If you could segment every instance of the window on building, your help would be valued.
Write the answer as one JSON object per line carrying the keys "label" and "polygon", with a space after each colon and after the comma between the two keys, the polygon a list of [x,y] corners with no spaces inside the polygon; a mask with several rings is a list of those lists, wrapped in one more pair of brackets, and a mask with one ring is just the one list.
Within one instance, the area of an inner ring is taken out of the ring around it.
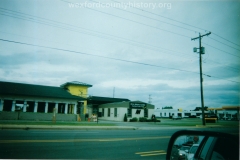
{"label": "window on building", "polygon": [[110,117],[110,108],[108,108],[108,117]]}
{"label": "window on building", "polygon": [[104,108],[102,108],[102,117],[104,117]]}
{"label": "window on building", "polygon": [[144,111],[144,117],[148,117],[148,109],[145,108]]}
{"label": "window on building", "polygon": [[117,117],[117,108],[114,108],[114,117]]}
{"label": "window on building", "polygon": [[164,116],[166,116],[166,113],[164,113]]}
{"label": "window on building", "polygon": [[129,116],[127,117],[132,117],[132,109],[131,108],[127,108],[129,109],[126,111],[128,111],[127,115]]}
{"label": "window on building", "polygon": [[136,112],[136,114],[140,114],[141,110],[139,109],[137,109]]}

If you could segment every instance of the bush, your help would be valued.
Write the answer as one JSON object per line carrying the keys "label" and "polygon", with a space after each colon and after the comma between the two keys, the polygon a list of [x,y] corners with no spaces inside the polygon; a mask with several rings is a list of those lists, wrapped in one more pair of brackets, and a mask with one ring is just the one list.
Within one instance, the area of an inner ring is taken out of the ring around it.
{"label": "bush", "polygon": [[139,122],[146,122],[147,120],[148,119],[144,117],[140,117],[139,120]]}
{"label": "bush", "polygon": [[124,118],[124,122],[127,122],[127,115],[125,113]]}
{"label": "bush", "polygon": [[130,122],[137,122],[138,120],[139,119],[135,117],[131,119],[130,118]]}

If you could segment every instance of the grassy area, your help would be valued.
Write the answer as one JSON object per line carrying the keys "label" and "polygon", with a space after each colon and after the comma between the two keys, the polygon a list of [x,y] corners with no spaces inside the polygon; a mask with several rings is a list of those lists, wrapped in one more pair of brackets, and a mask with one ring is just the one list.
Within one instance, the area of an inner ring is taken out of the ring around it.
{"label": "grassy area", "polygon": [[58,122],[54,123],[51,121],[47,122],[37,121],[0,121],[0,124],[4,124],[17,125],[56,125],[73,126],[115,126],[115,124],[105,123],[89,122]]}

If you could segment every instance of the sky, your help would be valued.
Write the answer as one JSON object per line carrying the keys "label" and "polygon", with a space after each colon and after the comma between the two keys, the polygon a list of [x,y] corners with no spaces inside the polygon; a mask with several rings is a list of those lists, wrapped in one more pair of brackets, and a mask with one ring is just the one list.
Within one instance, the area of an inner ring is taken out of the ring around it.
{"label": "sky", "polygon": [[175,108],[182,108],[186,110],[191,110],[201,106],[200,83],[199,50],[193,52],[194,47],[199,48],[199,39],[193,40],[192,39],[211,32],[211,35],[201,37],[202,47],[206,48],[202,58],[203,86],[204,106],[219,108],[223,106],[239,106],[240,97],[239,93],[240,87],[240,29],[240,1],[215,0],[189,1],[182,0],[178,1],[158,0],[126,0],[122,1],[114,0],[97,1],[93,0],[14,0],[0,0],[0,81],[4,81],[53,86],[59,86],[66,82],[77,81],[93,85],[89,90],[89,96],[113,97],[118,98],[126,98],[133,101],[137,100],[154,104],[156,109],[168,106]]}

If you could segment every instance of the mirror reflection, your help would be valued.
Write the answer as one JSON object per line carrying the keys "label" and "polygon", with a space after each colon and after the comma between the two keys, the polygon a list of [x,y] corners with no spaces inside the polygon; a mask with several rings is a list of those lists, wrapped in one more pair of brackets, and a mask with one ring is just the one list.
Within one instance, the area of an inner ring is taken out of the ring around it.
{"label": "mirror reflection", "polygon": [[179,136],[175,141],[172,150],[171,155],[171,159],[174,160],[192,160],[199,146],[199,145],[202,141],[204,137],[205,136],[191,135],[186,135],[182,136]]}

